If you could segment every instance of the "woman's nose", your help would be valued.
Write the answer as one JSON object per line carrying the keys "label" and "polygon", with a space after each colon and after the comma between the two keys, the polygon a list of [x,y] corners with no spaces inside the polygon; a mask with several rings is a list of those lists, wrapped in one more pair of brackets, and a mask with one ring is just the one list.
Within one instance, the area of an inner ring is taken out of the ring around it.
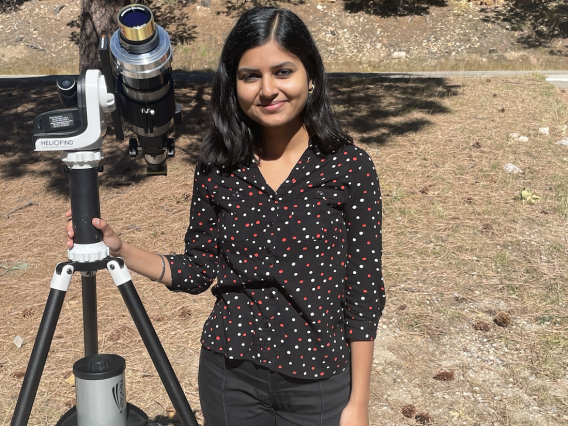
{"label": "woman's nose", "polygon": [[271,78],[263,78],[262,82],[261,91],[261,95],[264,97],[273,97],[278,94],[278,88],[276,83],[275,85],[275,81]]}

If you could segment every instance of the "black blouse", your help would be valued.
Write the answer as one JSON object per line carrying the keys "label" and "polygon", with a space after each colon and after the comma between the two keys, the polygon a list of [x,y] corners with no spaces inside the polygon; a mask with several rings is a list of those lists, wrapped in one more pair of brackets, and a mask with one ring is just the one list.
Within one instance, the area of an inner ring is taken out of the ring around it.
{"label": "black blouse", "polygon": [[231,359],[246,359],[286,375],[305,378],[326,378],[345,369],[349,359],[348,339],[373,341],[385,301],[385,294],[381,268],[382,239],[381,234],[382,207],[378,178],[372,161],[365,151],[350,144],[333,154],[324,155],[310,144],[288,177],[275,193],[265,181],[256,163],[229,172],[213,167],[208,169],[199,163],[196,168],[189,227],[185,237],[186,248],[183,255],[166,256],[170,263],[172,282],[171,290],[196,294],[204,291],[217,279],[212,291],[217,300],[203,330],[202,345]]}

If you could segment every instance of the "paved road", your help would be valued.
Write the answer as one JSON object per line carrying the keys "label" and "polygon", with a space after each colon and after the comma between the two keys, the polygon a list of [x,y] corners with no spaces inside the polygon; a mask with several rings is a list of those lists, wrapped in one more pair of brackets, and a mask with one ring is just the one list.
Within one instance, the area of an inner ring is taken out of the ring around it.
{"label": "paved road", "polygon": [[568,88],[568,71],[558,70],[545,70],[543,71],[446,71],[432,72],[384,73],[336,73],[330,74],[330,77],[363,76],[380,76],[390,78],[440,78],[463,77],[481,77],[514,76],[532,75],[536,72],[545,75],[547,81],[556,86],[564,88]]}
{"label": "paved road", "polygon": [[[373,73],[331,73],[327,75],[331,78],[354,77],[373,77],[396,78],[440,78],[463,77],[482,77],[515,76],[531,75],[536,72],[545,75],[548,82],[562,88],[568,88],[568,71],[558,70],[544,70],[542,71],[450,71],[428,72],[395,72]],[[55,81],[61,76],[57,75],[23,75],[19,76],[9,75],[0,75],[0,82],[34,81]],[[174,80],[178,81],[197,82],[206,82],[212,80],[213,73],[174,73]]]}

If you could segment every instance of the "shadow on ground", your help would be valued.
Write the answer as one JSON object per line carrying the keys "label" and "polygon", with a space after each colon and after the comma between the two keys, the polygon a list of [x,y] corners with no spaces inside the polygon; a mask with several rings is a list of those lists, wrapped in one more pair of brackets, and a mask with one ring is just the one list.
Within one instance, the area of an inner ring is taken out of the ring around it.
{"label": "shadow on ground", "polygon": [[[329,86],[337,116],[344,127],[355,136],[356,141],[376,145],[389,143],[393,137],[416,132],[431,123],[427,116],[435,114],[446,114],[450,112],[443,104],[443,98],[457,95],[457,86],[450,85],[443,79],[406,79],[372,78],[331,78]],[[68,176],[62,172],[63,164],[59,158],[59,152],[33,152],[32,131],[34,117],[41,113],[61,108],[53,82],[43,82],[37,79],[0,81],[0,98],[4,100],[0,107],[0,157],[2,165],[0,179],[18,179],[25,175],[48,176],[48,189],[63,195],[68,195]],[[184,123],[176,128],[177,154],[171,161],[182,161],[193,166],[198,158],[199,143],[207,125],[207,113],[206,109],[210,86],[209,82],[189,82],[177,81],[176,86],[176,99],[183,107]],[[103,147],[105,157],[102,163],[105,167],[99,181],[102,186],[120,186],[132,184],[152,177],[146,177],[146,167],[142,158],[131,159],[127,152],[127,142],[114,139],[114,130],[110,126]]]}
{"label": "shadow on ground", "polygon": [[[429,14],[430,7],[443,7],[447,6],[447,0],[345,0],[344,5],[345,10],[350,13],[357,13],[362,12],[383,17],[425,15]],[[305,0],[284,0],[279,2],[272,0],[225,0],[225,12],[217,12],[229,15],[240,15],[253,7],[264,6],[285,7],[288,5],[295,5],[306,4]]]}
{"label": "shadow on ground", "polygon": [[255,7],[281,7],[285,8],[291,5],[301,5],[307,2],[304,0],[283,0],[279,1],[267,0],[225,0],[225,10],[222,12],[218,12],[218,15],[222,13],[231,16],[239,16],[251,9]]}
{"label": "shadow on ground", "polygon": [[447,97],[452,97],[458,95],[457,86],[449,84],[444,78],[402,79],[375,77],[362,79],[358,78],[340,79],[332,79],[330,83],[330,91],[338,118],[344,127],[354,134],[359,142],[378,145],[388,143],[393,137],[413,133],[431,124],[428,115],[451,113],[449,109],[443,105],[442,100]]}
{"label": "shadow on ground", "polygon": [[[517,0],[519,1],[509,3],[500,8],[492,8],[482,9],[486,14],[482,21],[499,24],[510,31],[519,32],[521,35],[517,38],[517,42],[526,48],[536,49],[550,46],[550,43],[556,40],[565,40],[568,36],[568,4],[565,2],[533,2],[529,0]],[[561,50],[550,49],[549,53],[555,55],[564,55]]]}
{"label": "shadow on ground", "polygon": [[4,13],[19,9],[23,4],[32,0],[2,0],[0,3],[0,13]]}
{"label": "shadow on ground", "polygon": [[347,12],[352,13],[357,13],[361,12],[382,17],[405,16],[424,15],[428,15],[431,7],[443,7],[447,6],[447,0],[345,0],[344,7]]}

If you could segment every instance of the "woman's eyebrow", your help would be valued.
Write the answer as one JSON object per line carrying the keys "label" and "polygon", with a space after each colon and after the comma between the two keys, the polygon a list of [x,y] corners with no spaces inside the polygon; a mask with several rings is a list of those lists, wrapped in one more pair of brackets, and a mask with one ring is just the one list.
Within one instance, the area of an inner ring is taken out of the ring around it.
{"label": "woman's eyebrow", "polygon": [[258,70],[259,69],[251,68],[241,68],[237,70],[237,73],[242,73],[257,72]]}
{"label": "woman's eyebrow", "polygon": [[270,68],[273,69],[280,68],[288,66],[295,66],[295,64],[293,62],[289,61],[285,61],[281,63],[276,65],[274,65]]}
{"label": "woman's eyebrow", "polygon": [[[294,66],[296,65],[292,62],[290,61],[287,61],[274,65],[269,68],[274,69],[276,69],[288,66]],[[250,68],[244,67],[237,70],[237,73],[259,72],[259,69],[255,68]]]}

